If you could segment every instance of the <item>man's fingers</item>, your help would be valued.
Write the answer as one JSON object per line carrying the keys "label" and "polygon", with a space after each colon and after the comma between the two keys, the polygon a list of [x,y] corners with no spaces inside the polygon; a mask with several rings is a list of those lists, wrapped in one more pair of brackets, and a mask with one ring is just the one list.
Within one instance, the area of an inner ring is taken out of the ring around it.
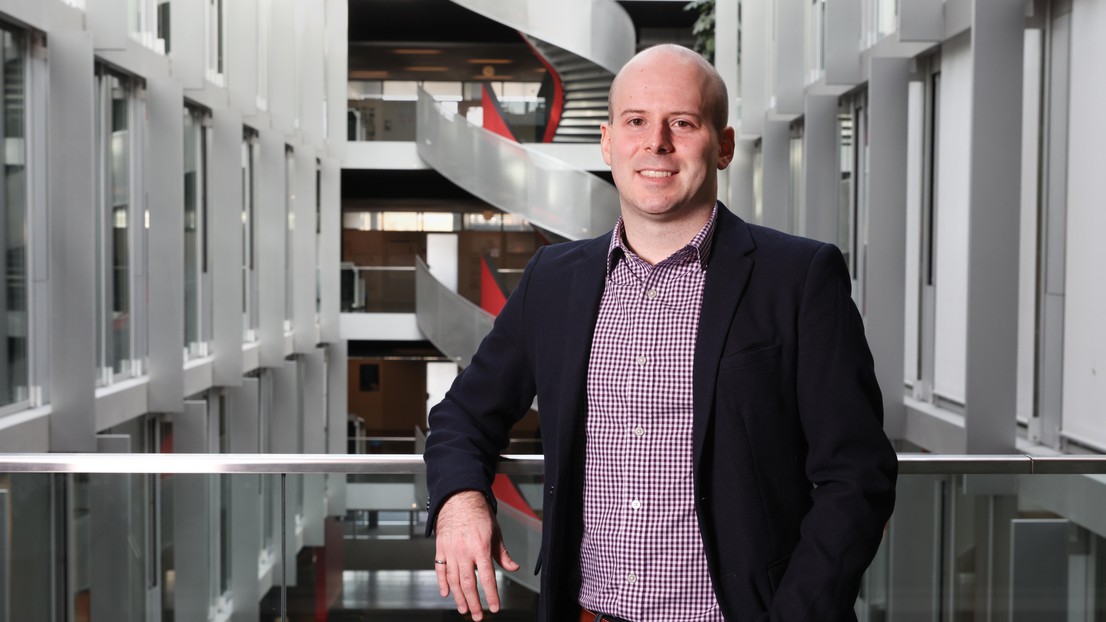
{"label": "man's fingers", "polygon": [[459,576],[458,569],[454,565],[447,566],[447,575],[448,589],[454,599],[458,613],[464,614],[468,612],[468,607]]}
{"label": "man's fingers", "polygon": [[444,555],[439,552],[435,554],[435,561],[434,565],[440,593],[440,597],[444,597],[448,596],[450,591],[446,574],[447,570],[447,564],[438,562],[445,561]]}
{"label": "man's fingers", "polygon": [[518,571],[520,565],[511,558],[504,543],[500,540],[496,555],[496,560],[502,568],[510,572]]}
{"label": "man's fingers", "polygon": [[500,604],[494,570],[494,566],[489,559],[477,565],[477,571],[480,583],[483,585],[486,598],[490,611],[494,613],[499,611]]}
{"label": "man's fingers", "polygon": [[459,587],[464,601],[466,610],[459,610],[462,614],[467,611],[472,613],[473,620],[478,621],[482,618],[482,607],[479,594],[476,573],[471,565],[459,570]]}

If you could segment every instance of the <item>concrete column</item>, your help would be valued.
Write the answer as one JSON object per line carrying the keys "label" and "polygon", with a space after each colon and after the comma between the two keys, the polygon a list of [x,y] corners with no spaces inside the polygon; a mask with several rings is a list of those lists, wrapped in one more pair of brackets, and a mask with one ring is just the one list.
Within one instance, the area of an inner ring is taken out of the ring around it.
{"label": "concrete column", "polygon": [[243,379],[241,385],[227,389],[227,412],[223,414],[227,419],[230,453],[259,453],[261,449],[259,436],[260,432],[260,382],[258,378],[247,377]]}
{"label": "concrete column", "polygon": [[341,227],[341,195],[340,180],[341,170],[340,163],[334,159],[323,159],[320,182],[320,224],[318,262],[321,283],[320,338],[321,343],[332,344],[340,340],[340,312],[339,308],[341,292],[340,277]]}
{"label": "concrete column", "polygon": [[937,42],[942,40],[944,36],[944,3],[940,0],[910,0],[912,1],[899,3],[899,41]]}
{"label": "concrete column", "polygon": [[853,85],[859,83],[862,79],[859,44],[861,36],[861,0],[834,0],[826,3],[825,28],[825,82],[829,85]]}
{"label": "concrete column", "polygon": [[790,174],[790,123],[786,121],[770,120],[765,122],[762,143],[762,177],[763,211],[760,224],[789,233],[793,231],[789,196],[791,183]]}
{"label": "concrete column", "polygon": [[751,140],[737,140],[735,146],[735,153],[730,165],[726,170],[728,174],[728,196],[725,200],[730,210],[747,221],[752,221],[755,201],[754,194],[754,179],[755,143]]}
{"label": "concrete column", "polygon": [[758,138],[763,132],[768,96],[766,85],[767,45],[766,36],[767,30],[767,0],[744,0],[741,4],[742,16],[741,43],[740,124],[737,132],[741,138]]}
{"label": "concrete column", "polygon": [[148,196],[150,219],[148,232],[149,282],[149,409],[154,412],[180,412],[183,406],[184,378],[182,359],[185,320],[184,303],[184,261],[183,92],[178,82],[170,79],[152,79],[147,82],[149,125],[149,161],[150,187],[156,190]]}
{"label": "concrete column", "polygon": [[294,299],[293,305],[294,323],[294,351],[299,354],[307,354],[316,350],[319,341],[316,305],[317,286],[316,209],[318,198],[317,190],[318,172],[316,157],[313,148],[302,146],[295,150],[295,168],[296,174],[294,213],[295,227],[293,235],[294,250],[293,255],[294,261],[292,271]]}
{"label": "concrete column", "polygon": [[[187,474],[175,474],[166,480],[172,495],[175,578],[175,614],[178,619],[205,620],[208,614],[210,581],[214,581],[210,572],[212,534],[210,529],[211,513],[215,511],[210,498],[211,475]],[[190,400],[184,402],[184,412],[173,417],[173,448],[175,453],[208,453],[208,403],[204,400]]]}
{"label": "concrete column", "polygon": [[775,26],[774,41],[775,51],[774,84],[775,112],[779,114],[802,114],[804,105],[806,30],[796,26],[804,23],[804,0],[774,0],[776,16],[772,22]]}
{"label": "concrete column", "polygon": [[93,199],[95,195],[94,161],[94,122],[93,53],[91,33],[77,31],[50,32],[48,140],[49,164],[54,178],[65,182],[52,184],[49,195],[50,261],[50,313],[47,320],[51,326],[50,356],[51,372],[49,383],[52,412],[49,418],[51,451],[78,452],[95,450],[95,414],[96,344],[92,321],[96,310],[94,239],[90,232],[95,230]]}
{"label": "concrete column", "polygon": [[326,0],[326,20],[324,41],[326,46],[326,64],[327,130],[326,135],[330,155],[339,161],[344,158],[347,138],[347,121],[346,117],[348,105],[347,83],[348,79],[348,0]]}
{"label": "concrete column", "polygon": [[206,82],[205,75],[205,32],[203,0],[170,0],[170,48],[169,53],[173,77],[186,89],[195,90],[204,88]]}
{"label": "concrete column", "polygon": [[95,48],[99,50],[125,50],[128,44],[129,36],[129,13],[127,0],[98,0],[87,3],[84,10],[87,30],[92,34]]}
{"label": "concrete column", "polygon": [[257,231],[257,264],[259,287],[259,310],[260,364],[265,367],[281,367],[284,362],[284,318],[286,281],[285,276],[285,241],[286,231],[285,202],[285,142],[279,131],[266,130],[259,133],[258,179],[267,180],[257,186],[257,199],[255,211],[258,224]]}
{"label": "concrete column", "polygon": [[972,95],[970,115],[970,186],[966,396],[966,429],[968,453],[1011,453],[1015,448],[1017,369],[1017,316],[1010,311],[1018,306],[1018,261],[1021,152],[1023,43],[1025,16],[1023,3],[1017,0],[974,0],[972,8]]}
{"label": "concrete column", "polygon": [[226,4],[228,36],[228,46],[226,78],[232,106],[244,115],[251,115],[256,111],[258,88],[258,0],[235,0]]}
{"label": "concrete column", "polygon": [[242,378],[243,310],[243,231],[242,216],[243,186],[241,156],[243,129],[241,113],[234,109],[222,109],[213,112],[213,159],[211,193],[210,225],[208,229],[211,236],[212,271],[214,361],[213,381],[216,386],[239,386]]}
{"label": "concrete column", "polygon": [[298,96],[300,128],[304,143],[316,149],[324,145],[323,125],[325,112],[323,108],[325,89],[324,42],[323,44],[325,8],[320,6],[318,0],[297,0],[297,30],[301,31],[297,39],[300,44],[296,57],[299,78],[296,83],[296,92]]}
{"label": "concrete column", "polygon": [[867,264],[866,284],[867,304],[866,322],[868,339],[876,363],[877,377],[883,393],[885,426],[892,438],[901,437],[905,414],[903,402],[904,371],[905,255],[906,239],[907,165],[909,60],[893,58],[877,58],[872,60],[869,87],[869,117],[870,173],[867,177],[869,192]]}
{"label": "concrete column", "polygon": [[268,106],[273,129],[283,136],[294,130],[294,120],[298,113],[297,82],[295,52],[295,0],[272,0],[270,9],[269,54],[268,66],[269,74]]}
{"label": "concrete column", "polygon": [[838,214],[837,197],[839,193],[840,178],[837,141],[837,98],[833,96],[809,95],[804,100],[803,166],[805,201],[805,229],[801,232],[804,236],[831,243],[837,243],[837,222]]}
{"label": "concrete column", "polygon": [[347,454],[347,443],[348,387],[347,342],[341,341],[327,345],[327,414],[328,418],[327,431],[327,453],[340,454]]}

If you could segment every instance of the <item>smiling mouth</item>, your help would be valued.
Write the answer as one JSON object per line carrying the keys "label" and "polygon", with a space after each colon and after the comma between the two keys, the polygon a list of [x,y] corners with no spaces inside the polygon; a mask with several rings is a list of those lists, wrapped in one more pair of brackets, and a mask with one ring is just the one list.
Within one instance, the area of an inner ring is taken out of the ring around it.
{"label": "smiling mouth", "polygon": [[643,176],[651,178],[665,178],[674,175],[674,173],[669,171],[643,170],[639,172]]}

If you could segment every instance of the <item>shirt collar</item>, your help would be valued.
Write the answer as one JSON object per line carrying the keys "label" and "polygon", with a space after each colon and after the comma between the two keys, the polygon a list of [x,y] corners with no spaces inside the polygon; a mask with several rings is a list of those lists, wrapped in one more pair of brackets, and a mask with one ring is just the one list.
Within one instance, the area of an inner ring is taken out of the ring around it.
{"label": "shirt collar", "polygon": [[[718,211],[718,203],[716,202],[708,221],[703,227],[689,242],[682,250],[673,253],[673,257],[681,254],[690,249],[695,252],[701,267],[705,271],[707,267],[714,234]],[[607,274],[609,275],[616,265],[619,259],[626,255],[635,256],[624,240],[625,233],[623,220],[620,215],[615,225],[612,235],[607,257]]]}

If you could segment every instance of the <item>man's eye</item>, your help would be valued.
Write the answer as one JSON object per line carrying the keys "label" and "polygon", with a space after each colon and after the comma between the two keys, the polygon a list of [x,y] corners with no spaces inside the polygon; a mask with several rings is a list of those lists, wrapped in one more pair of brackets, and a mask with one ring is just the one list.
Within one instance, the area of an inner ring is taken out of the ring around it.
{"label": "man's eye", "polygon": [[645,122],[641,119],[639,118],[635,118],[628,121],[629,125],[635,126],[639,126],[643,124]]}
{"label": "man's eye", "polygon": [[673,123],[673,125],[679,128],[688,128],[692,126],[688,121],[684,120],[678,120]]}

